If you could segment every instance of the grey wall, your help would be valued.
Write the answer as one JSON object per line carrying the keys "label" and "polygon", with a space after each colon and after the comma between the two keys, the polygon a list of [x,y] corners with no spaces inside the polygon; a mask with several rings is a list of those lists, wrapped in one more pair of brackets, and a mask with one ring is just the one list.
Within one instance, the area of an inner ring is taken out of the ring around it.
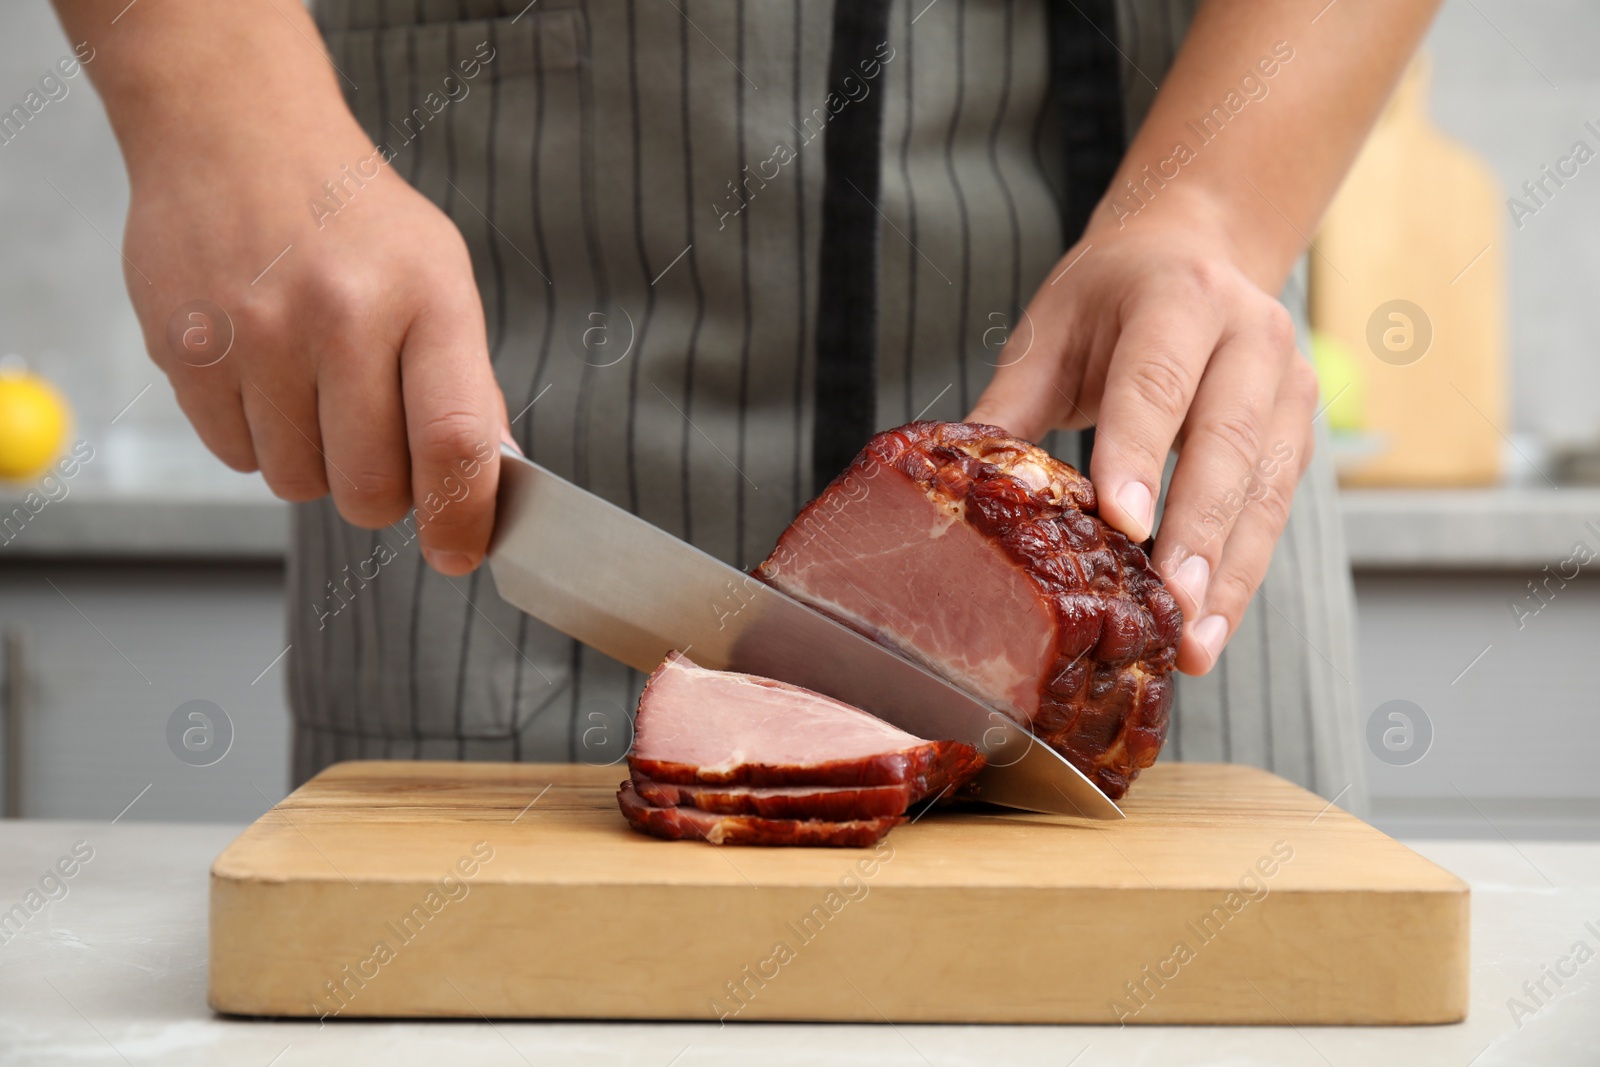
{"label": "grey wall", "polygon": [[[1447,0],[1428,40],[1434,63],[1434,111],[1436,122],[1485,158],[1509,194],[1565,154],[1580,137],[1600,153],[1600,137],[1584,129],[1585,120],[1600,128],[1600,70],[1593,57],[1600,40],[1600,6],[1589,0]],[[1592,296],[1600,287],[1600,252],[1592,238],[1600,229],[1600,158],[1589,163],[1518,230],[1508,226],[1514,409],[1516,428],[1559,441],[1600,437],[1600,352],[1596,339],[1600,307]],[[1428,194],[1424,177],[1410,193],[1422,198]]]}
{"label": "grey wall", "polygon": [[[81,75],[65,100],[50,104],[15,142],[0,147],[0,352],[19,351],[66,385],[86,425],[104,423],[149,381],[158,382],[121,423],[165,431],[182,423],[163,380],[152,374],[122,286],[120,263],[102,235],[119,242],[127,196],[126,183],[101,106]],[[1536,5],[1505,0],[1448,0],[1428,41],[1435,60],[1434,110],[1439,124],[1483,155],[1509,191],[1535,175],[1584,136],[1599,150],[1600,140],[1582,130],[1585,119],[1600,121],[1600,76],[1592,55],[1600,40],[1600,7],[1587,0],[1544,0]],[[1594,341],[1600,304],[1584,295],[1600,291],[1600,253],[1590,236],[1600,231],[1600,160],[1594,161],[1519,232],[1509,233],[1516,427],[1566,438],[1600,435],[1600,354]],[[9,108],[68,47],[44,0],[14,0],[0,6],[0,100]],[[1425,197],[1425,179],[1413,192]]]}
{"label": "grey wall", "polygon": [[[103,426],[151,380],[160,380],[120,424],[171,423],[181,418],[163,379],[146,358],[139,328],[125,294],[119,249],[128,196],[126,179],[105,114],[84,72],[69,80],[66,98],[48,103],[13,140],[0,146],[0,320],[0,353],[17,352],[66,388],[84,428]],[[0,110],[19,103],[71,48],[44,0],[24,0],[0,5]]]}

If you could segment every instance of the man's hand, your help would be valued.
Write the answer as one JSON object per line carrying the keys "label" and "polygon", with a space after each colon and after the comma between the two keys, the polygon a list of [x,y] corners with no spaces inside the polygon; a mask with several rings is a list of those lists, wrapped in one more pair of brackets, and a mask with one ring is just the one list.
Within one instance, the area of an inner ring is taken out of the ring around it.
{"label": "man's hand", "polygon": [[[171,380],[179,402],[207,446],[237,471],[259,470],[277,496],[301,502],[329,494],[346,520],[372,529],[398,520],[416,504],[421,548],[434,568],[455,576],[481,563],[492,526],[505,407],[488,359],[483,314],[464,240],[451,221],[385,164],[347,111],[301,4],[252,0],[223,8],[148,0],[110,25],[116,4],[62,3],[61,16],[74,40],[88,38],[97,51],[92,67],[128,162],[132,194],[124,248],[125,274],[150,354]],[[188,312],[195,301],[214,303],[228,318]],[[214,363],[230,329],[232,346]],[[160,57],[190,56],[176,66]]]}
{"label": "man's hand", "polygon": [[995,378],[968,419],[996,423],[1024,438],[1037,439],[1052,428],[1098,425],[1090,471],[1102,517],[1137,542],[1150,537],[1165,460],[1174,445],[1181,447],[1153,557],[1189,620],[1180,644],[1179,669],[1199,675],[1211,668],[1259,585],[1288,516],[1296,482],[1310,457],[1318,382],[1309,364],[1297,352],[1289,313],[1230,263],[1225,246],[1205,238],[1198,226],[1164,230],[1094,232],[1063,258],[1027,309],[1030,326],[1014,330]]}
{"label": "man's hand", "polygon": [[969,417],[1035,439],[1054,426],[1098,427],[1090,473],[1106,520],[1137,541],[1150,535],[1163,464],[1172,445],[1181,448],[1153,557],[1186,614],[1177,665],[1188,674],[1209,672],[1264,576],[1310,450],[1317,382],[1296,351],[1289,316],[1274,298],[1427,25],[1439,0],[1318,0],[1263,6],[1248,0],[1206,0],[1137,135],[1080,242],[1042,284],[1001,356],[999,371]]}
{"label": "man's hand", "polygon": [[[490,535],[505,407],[489,365],[480,303],[464,241],[448,218],[386,167],[361,189],[351,184],[348,204],[318,230],[305,203],[338,150],[327,148],[287,168],[282,160],[229,166],[184,159],[141,178],[132,197],[125,246],[127,280],[151,355],[171,380],[179,402],[207,446],[236,471],[259,470],[278,497],[298,502],[331,494],[343,517],[371,529],[397,521],[418,503],[419,537],[428,562],[445,574],[462,574],[478,566]],[[168,325],[175,309],[195,298],[210,300],[228,313],[234,334],[232,349],[220,362],[205,366],[208,337],[196,331],[193,345],[173,344]],[[352,141],[346,154],[352,161],[372,155],[372,146]]]}

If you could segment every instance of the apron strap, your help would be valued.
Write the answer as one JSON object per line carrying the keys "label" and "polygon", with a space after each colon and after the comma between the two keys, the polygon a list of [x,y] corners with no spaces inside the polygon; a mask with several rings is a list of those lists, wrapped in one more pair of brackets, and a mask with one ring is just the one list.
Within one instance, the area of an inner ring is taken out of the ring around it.
{"label": "apron strap", "polygon": [[874,91],[852,102],[846,84],[859,87],[862,79],[858,64],[873,57],[888,35],[889,0],[835,0],[828,75],[829,102],[844,101],[842,108],[831,116],[824,140],[824,177],[817,305],[813,457],[813,493],[817,493],[850,463],[875,430],[880,236],[879,210],[884,92]]}

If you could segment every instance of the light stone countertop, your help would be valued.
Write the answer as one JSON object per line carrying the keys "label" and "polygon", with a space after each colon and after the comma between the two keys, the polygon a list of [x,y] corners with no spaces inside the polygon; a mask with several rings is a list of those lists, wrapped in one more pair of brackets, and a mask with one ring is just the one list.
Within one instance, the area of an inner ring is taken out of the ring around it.
{"label": "light stone countertop", "polygon": [[[282,1067],[321,1064],[562,1064],[700,1067],[711,1065],[852,1063],[932,1067],[961,1064],[1074,1065],[1300,1065],[1439,1067],[1556,1066],[1600,1064],[1600,887],[1600,844],[1485,841],[1413,842],[1414,848],[1472,883],[1472,1012],[1462,1025],[1409,1028],[936,1026],[655,1023],[461,1021],[328,1023],[224,1018],[206,1009],[207,870],[237,830],[215,825],[0,822],[0,909],[10,909],[77,841],[94,853],[67,883],[67,895],[45,906],[0,946],[0,1060],[7,1064],[215,1064]],[[1522,983],[1537,981],[1581,940],[1592,949],[1589,957],[1540,1004],[1528,1001]],[[1511,996],[1527,1001],[1531,1012],[1516,1020],[1507,1004]]]}

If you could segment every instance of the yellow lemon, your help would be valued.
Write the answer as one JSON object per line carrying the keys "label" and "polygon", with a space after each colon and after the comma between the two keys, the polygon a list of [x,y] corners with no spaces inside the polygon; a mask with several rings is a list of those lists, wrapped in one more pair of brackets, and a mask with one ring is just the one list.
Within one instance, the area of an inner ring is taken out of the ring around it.
{"label": "yellow lemon", "polygon": [[15,373],[0,372],[0,479],[27,480],[41,473],[60,455],[68,432],[69,416],[68,406],[63,396],[45,379],[25,372]]}

